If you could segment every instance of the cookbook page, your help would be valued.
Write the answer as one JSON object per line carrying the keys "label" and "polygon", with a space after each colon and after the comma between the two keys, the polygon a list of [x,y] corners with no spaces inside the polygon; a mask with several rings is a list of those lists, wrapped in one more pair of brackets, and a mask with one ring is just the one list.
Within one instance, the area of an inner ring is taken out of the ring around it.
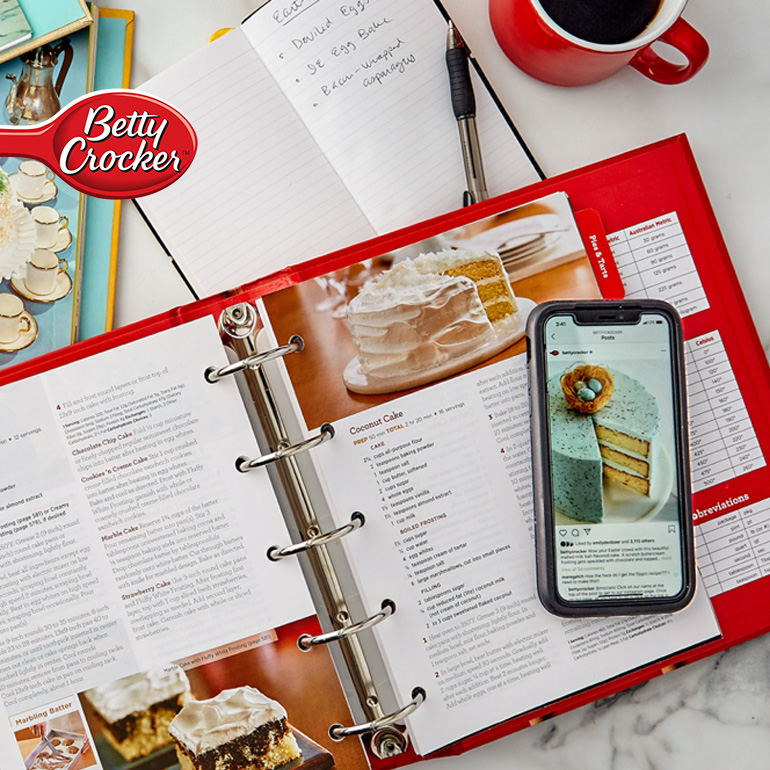
{"label": "cookbook page", "polygon": [[[0,697],[9,719],[0,722],[3,741],[15,740],[19,749],[6,756],[8,768],[22,768],[47,748],[40,741],[51,736],[84,753],[92,749],[108,767],[115,752],[128,759],[138,739],[121,719],[172,699],[171,717],[186,697],[209,698],[228,688],[252,686],[284,704],[298,729],[324,736],[330,719],[349,719],[330,661],[317,658],[315,680],[330,693],[331,709],[308,715],[304,690],[288,684],[304,667],[295,640],[300,633],[319,631],[308,592],[295,560],[272,562],[265,556],[269,546],[290,540],[265,470],[238,473],[235,458],[260,453],[233,378],[211,384],[204,379],[205,368],[228,363],[213,319],[204,318],[0,388],[3,425],[0,441],[0,571],[3,586],[0,598]],[[174,752],[166,726],[157,723],[157,735],[135,756]]]}
{"label": "cookbook page", "polygon": [[[425,755],[457,739],[720,635],[705,590],[678,615],[565,621],[548,614],[536,599],[527,379],[524,357],[524,319],[535,304],[551,299],[596,297],[600,295],[564,196],[558,193],[463,228],[264,298],[264,310],[277,341],[298,333],[306,340],[304,352],[286,359],[284,385],[309,430],[329,419],[336,436],[312,452],[341,525],[353,509],[363,512],[367,524],[342,541],[367,606],[374,613],[387,598],[396,604],[396,613],[374,629],[401,702],[407,702],[417,686],[428,696],[408,722],[418,752]],[[660,501],[646,497],[637,502],[652,516]],[[340,305],[329,301],[345,280],[349,289]],[[484,250],[497,243],[500,258]],[[470,275],[484,273],[478,284]]]}
{"label": "cookbook page", "polygon": [[[378,628],[379,638],[403,698],[416,686],[424,687],[429,697],[409,722],[420,753],[427,753],[466,735],[719,635],[705,591],[682,614],[599,620],[563,620],[547,614],[535,596],[526,368],[523,355],[390,402],[387,408],[378,408],[334,424],[340,437],[317,455],[334,500],[343,506],[355,504],[368,514],[367,524],[346,549],[372,605],[388,597],[399,608],[391,621]],[[580,533],[569,530],[564,537],[578,539]],[[352,469],[362,482],[350,484]]]}

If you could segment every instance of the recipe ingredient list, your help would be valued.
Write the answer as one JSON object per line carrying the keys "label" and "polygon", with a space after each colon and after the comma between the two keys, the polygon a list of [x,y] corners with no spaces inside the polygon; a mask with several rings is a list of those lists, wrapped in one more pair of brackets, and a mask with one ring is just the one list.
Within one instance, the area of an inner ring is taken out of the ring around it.
{"label": "recipe ingredient list", "polygon": [[688,622],[680,625],[672,616],[568,622],[547,613],[535,596],[533,517],[526,363],[523,354],[436,384],[335,423],[336,438],[315,453],[337,511],[366,510],[367,525],[342,543],[366,606],[376,606],[386,597],[398,608],[393,620],[376,628],[400,698],[406,698],[414,686],[424,686],[430,696],[410,720],[422,753],[447,744],[455,734],[470,732],[607,679],[669,653],[717,631],[704,591],[688,610]]}

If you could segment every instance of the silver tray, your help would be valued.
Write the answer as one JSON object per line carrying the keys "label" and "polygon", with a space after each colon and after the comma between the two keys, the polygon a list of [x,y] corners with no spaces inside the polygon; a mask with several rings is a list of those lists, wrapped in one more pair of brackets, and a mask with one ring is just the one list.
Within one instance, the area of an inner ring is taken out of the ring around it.
{"label": "silver tray", "polygon": [[[65,739],[72,739],[79,744],[79,749],[77,753],[72,755],[70,760],[67,764],[62,766],[62,770],[69,770],[80,757],[82,753],[86,738],[83,734],[57,730],[50,730],[46,736],[49,741],[53,741],[54,738]],[[25,759],[25,767],[29,770],[41,752],[51,750],[44,740],[42,740]],[[70,756],[65,753],[63,748],[56,746],[66,756]]]}

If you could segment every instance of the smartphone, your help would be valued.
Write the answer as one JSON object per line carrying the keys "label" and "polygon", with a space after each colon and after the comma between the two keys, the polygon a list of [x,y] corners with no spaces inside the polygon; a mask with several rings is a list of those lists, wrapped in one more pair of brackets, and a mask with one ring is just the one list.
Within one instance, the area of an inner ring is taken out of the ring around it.
{"label": "smartphone", "polygon": [[536,307],[528,318],[527,335],[531,415],[538,595],[546,609],[560,616],[600,616],[678,611],[687,605],[695,593],[695,572],[682,322],[674,306],[659,300],[607,301],[549,301]]}

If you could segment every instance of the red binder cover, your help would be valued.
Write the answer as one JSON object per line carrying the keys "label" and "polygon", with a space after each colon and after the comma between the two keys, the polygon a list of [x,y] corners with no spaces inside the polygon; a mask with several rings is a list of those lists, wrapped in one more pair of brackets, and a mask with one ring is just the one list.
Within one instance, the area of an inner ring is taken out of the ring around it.
{"label": "red binder cover", "polygon": [[[722,632],[722,638],[672,656],[458,740],[429,756],[443,756],[464,752],[552,716],[576,708],[763,633],[770,629],[770,609],[763,599],[768,587],[770,540],[770,511],[765,525],[761,517],[764,506],[770,509],[770,470],[764,460],[770,448],[770,370],[686,137],[682,135],[653,144],[470,207],[281,271],[233,290],[193,303],[0,372],[0,386],[210,314],[216,318],[231,304],[253,301],[275,291],[398,248],[554,192],[566,192],[575,211],[587,249],[605,296],[622,296],[610,248],[624,238],[633,239],[675,220],[682,231],[697,279],[683,306],[685,337],[695,353],[719,342],[730,367],[730,385],[723,398],[718,378],[707,396],[727,399],[723,413],[712,408],[711,424],[717,428],[728,426],[721,439],[734,465],[721,476],[699,477],[694,496],[697,554]],[[745,431],[736,447],[730,445],[734,399],[740,399],[741,418],[749,427],[755,446],[752,456],[742,453]],[[411,751],[386,760],[369,757],[376,768],[401,766],[421,759]],[[723,521],[742,536],[739,542],[720,539],[719,526]],[[676,288],[662,281],[659,291],[669,292]],[[698,370],[704,380],[709,369]],[[694,453],[702,442],[693,442]]]}

